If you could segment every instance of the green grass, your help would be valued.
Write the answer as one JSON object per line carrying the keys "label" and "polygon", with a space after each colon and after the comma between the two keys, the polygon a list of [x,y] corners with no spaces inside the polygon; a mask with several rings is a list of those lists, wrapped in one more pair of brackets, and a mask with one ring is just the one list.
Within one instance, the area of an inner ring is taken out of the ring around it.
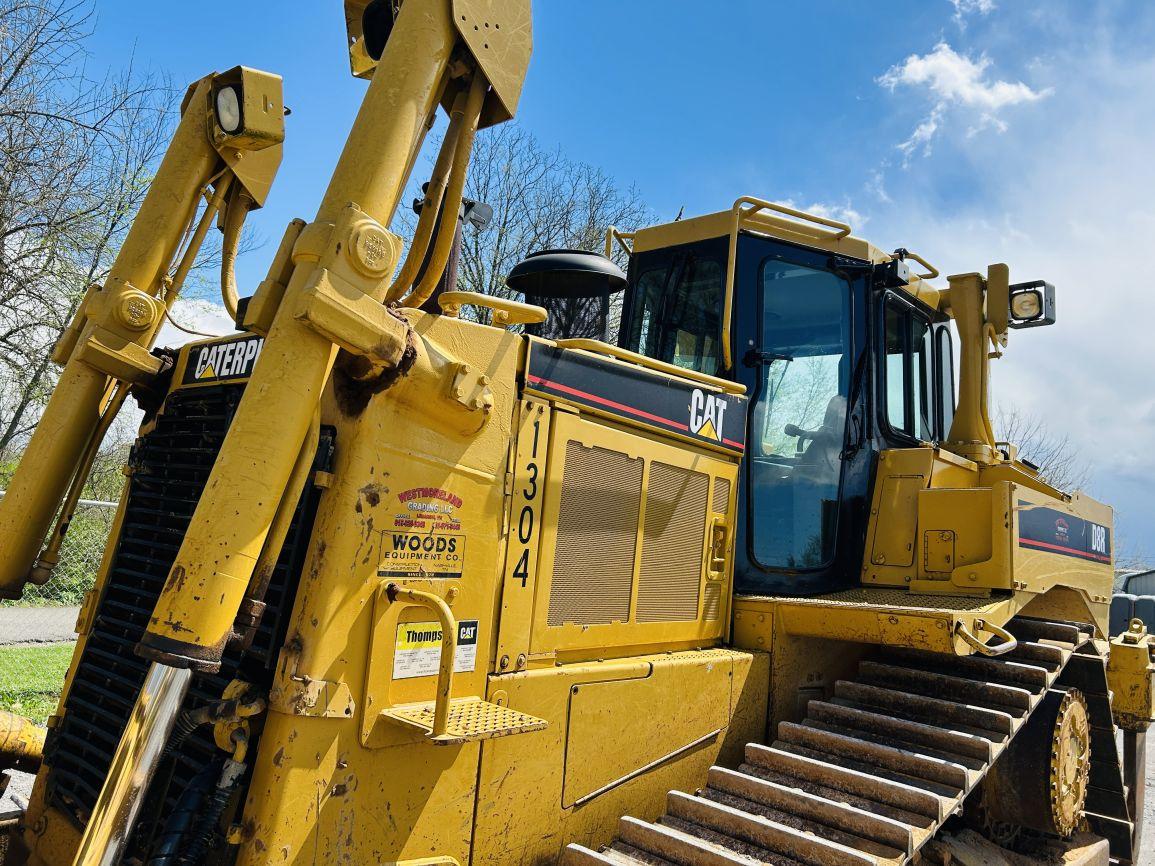
{"label": "green grass", "polygon": [[75,645],[74,643],[0,647],[0,709],[8,710],[43,724],[55,710]]}

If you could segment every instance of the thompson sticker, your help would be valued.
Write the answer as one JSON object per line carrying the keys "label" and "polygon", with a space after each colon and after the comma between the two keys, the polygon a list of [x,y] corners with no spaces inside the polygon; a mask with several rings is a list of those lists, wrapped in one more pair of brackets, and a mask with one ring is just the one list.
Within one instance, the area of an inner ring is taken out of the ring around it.
{"label": "thompson sticker", "polygon": [[[438,675],[441,653],[442,628],[438,622],[399,623],[397,630],[393,670],[393,680]],[[466,673],[475,670],[478,639],[478,620],[468,620],[458,623],[458,639],[454,667],[454,673]]]}

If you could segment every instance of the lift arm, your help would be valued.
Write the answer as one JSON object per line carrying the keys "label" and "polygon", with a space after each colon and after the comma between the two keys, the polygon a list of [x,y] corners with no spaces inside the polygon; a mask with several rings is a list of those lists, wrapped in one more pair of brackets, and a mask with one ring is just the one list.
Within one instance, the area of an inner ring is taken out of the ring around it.
{"label": "lift arm", "polygon": [[[99,445],[94,436],[112,420],[104,414],[117,404],[110,391],[117,382],[131,384],[145,381],[160,371],[162,362],[149,351],[180,286],[172,273],[188,273],[176,261],[183,237],[191,230],[200,198],[211,185],[222,191],[237,174],[261,202],[278,167],[284,132],[279,77],[239,68],[228,73],[207,76],[191,85],[182,107],[182,118],[103,287],[90,287],[75,317],[54,350],[54,358],[64,369],[0,506],[0,598],[19,598],[55,515],[69,488],[84,483],[86,453]],[[220,88],[243,76],[261,93],[263,111],[251,110],[249,120],[231,133],[221,128],[213,105]],[[197,245],[189,244],[183,259],[191,264]]]}

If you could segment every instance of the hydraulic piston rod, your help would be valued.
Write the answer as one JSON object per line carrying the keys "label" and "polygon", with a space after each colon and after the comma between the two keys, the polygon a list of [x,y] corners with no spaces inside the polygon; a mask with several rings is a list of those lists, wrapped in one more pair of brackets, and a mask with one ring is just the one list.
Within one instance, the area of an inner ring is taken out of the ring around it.
{"label": "hydraulic piston rod", "polygon": [[154,663],[150,668],[111,764],[110,769],[84,833],[75,861],[75,866],[112,866],[119,863],[149,784],[154,774],[189,687],[191,671]]}

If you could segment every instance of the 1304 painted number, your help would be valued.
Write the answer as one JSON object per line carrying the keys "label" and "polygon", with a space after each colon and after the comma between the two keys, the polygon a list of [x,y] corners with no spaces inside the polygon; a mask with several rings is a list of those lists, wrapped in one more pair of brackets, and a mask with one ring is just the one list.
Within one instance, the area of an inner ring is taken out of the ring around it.
{"label": "1304 painted number", "polygon": [[521,588],[527,587],[530,577],[530,562],[532,543],[536,529],[536,501],[540,492],[538,456],[541,421],[539,417],[533,423],[533,436],[530,460],[521,471],[525,481],[520,491],[521,495],[522,505],[516,524],[517,541],[521,547],[520,555],[513,571],[513,578],[519,581]]}

